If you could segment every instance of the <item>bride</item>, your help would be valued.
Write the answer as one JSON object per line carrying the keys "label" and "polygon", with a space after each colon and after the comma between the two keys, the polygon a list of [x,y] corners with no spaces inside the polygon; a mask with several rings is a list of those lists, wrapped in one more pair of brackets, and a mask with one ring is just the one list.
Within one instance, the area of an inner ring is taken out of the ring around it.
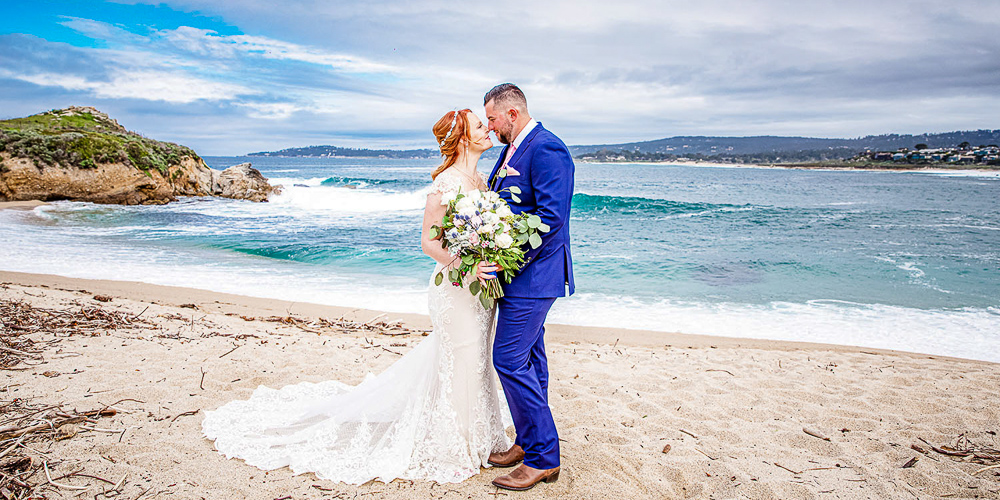
{"label": "bride", "polygon": [[[441,483],[459,482],[479,473],[492,452],[505,452],[512,447],[503,429],[510,416],[498,397],[491,352],[494,330],[494,309],[485,309],[467,288],[459,288],[446,281],[436,287],[432,278],[442,269],[459,264],[437,241],[430,238],[430,226],[439,224],[445,212],[442,196],[459,191],[486,190],[485,180],[476,168],[480,155],[492,146],[486,126],[468,109],[446,113],[432,128],[445,161],[434,171],[423,218],[421,242],[423,251],[437,262],[429,283],[428,304],[433,330],[420,344],[376,377],[370,373],[361,384],[352,387],[337,381],[306,382],[277,389],[259,386],[247,401],[232,401],[213,411],[207,411],[202,426],[205,437],[215,440],[216,449],[229,458],[241,458],[248,464],[267,470],[288,466],[295,474],[314,472],[319,478],[357,484],[376,479],[387,483],[397,478],[431,480]],[[474,279],[488,279],[493,268],[481,265]]]}

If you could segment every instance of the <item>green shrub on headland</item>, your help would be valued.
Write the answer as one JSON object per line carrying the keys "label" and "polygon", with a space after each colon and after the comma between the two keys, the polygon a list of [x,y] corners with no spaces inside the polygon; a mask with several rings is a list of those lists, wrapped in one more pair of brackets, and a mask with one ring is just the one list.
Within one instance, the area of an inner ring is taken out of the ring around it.
{"label": "green shrub on headland", "polygon": [[103,163],[127,163],[148,174],[154,169],[167,176],[171,167],[179,165],[182,157],[190,157],[196,160],[200,159],[194,151],[184,146],[150,139],[126,130],[106,115],[93,108],[72,107],[64,110],[56,110],[27,117],[0,121],[0,152],[6,152],[12,156],[32,159],[38,167],[69,166],[85,169],[94,168]]}

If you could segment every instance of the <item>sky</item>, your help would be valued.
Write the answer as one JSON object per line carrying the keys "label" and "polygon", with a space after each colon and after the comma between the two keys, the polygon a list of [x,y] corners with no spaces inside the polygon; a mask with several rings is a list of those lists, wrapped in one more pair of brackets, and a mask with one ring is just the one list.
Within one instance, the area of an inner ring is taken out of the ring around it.
{"label": "sky", "polygon": [[78,0],[3,0],[0,4],[0,118],[11,118],[74,105],[94,106],[148,137],[189,145],[203,155],[229,155],[312,145],[379,148],[434,148],[431,125],[450,109],[470,108],[483,117],[482,97],[495,83],[516,82],[527,95],[530,113],[569,144],[607,144],[687,135],[852,137],[890,133],[916,133],[1000,128],[1000,0],[809,0],[704,0],[697,2],[642,0],[509,0],[502,2],[283,0],[171,0],[166,2]]}

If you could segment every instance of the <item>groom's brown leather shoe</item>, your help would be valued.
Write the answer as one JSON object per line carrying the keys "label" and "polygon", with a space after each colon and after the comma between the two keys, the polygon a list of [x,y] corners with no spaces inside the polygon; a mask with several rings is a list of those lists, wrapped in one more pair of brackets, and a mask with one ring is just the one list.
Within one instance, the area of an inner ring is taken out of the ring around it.
{"label": "groom's brown leather shoe", "polygon": [[550,483],[554,482],[558,479],[560,468],[556,467],[552,469],[535,469],[523,464],[507,475],[501,476],[492,481],[492,484],[500,488],[515,491],[522,491],[530,489],[540,482]]}
{"label": "groom's brown leather shoe", "polygon": [[517,464],[523,460],[525,454],[522,448],[515,444],[508,451],[491,453],[488,459],[488,464],[495,467],[511,467]]}

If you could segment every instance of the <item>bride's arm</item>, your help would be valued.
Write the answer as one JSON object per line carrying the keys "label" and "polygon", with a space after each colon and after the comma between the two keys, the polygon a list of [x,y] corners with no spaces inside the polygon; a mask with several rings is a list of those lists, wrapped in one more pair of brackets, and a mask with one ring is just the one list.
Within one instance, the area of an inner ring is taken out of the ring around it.
{"label": "bride's arm", "polygon": [[442,194],[438,192],[433,192],[427,195],[427,201],[424,212],[421,235],[421,246],[423,253],[445,266],[456,263],[457,259],[449,254],[447,250],[442,247],[440,234],[437,238],[430,238],[431,226],[437,225],[440,226],[447,209],[447,205],[441,205]]}

